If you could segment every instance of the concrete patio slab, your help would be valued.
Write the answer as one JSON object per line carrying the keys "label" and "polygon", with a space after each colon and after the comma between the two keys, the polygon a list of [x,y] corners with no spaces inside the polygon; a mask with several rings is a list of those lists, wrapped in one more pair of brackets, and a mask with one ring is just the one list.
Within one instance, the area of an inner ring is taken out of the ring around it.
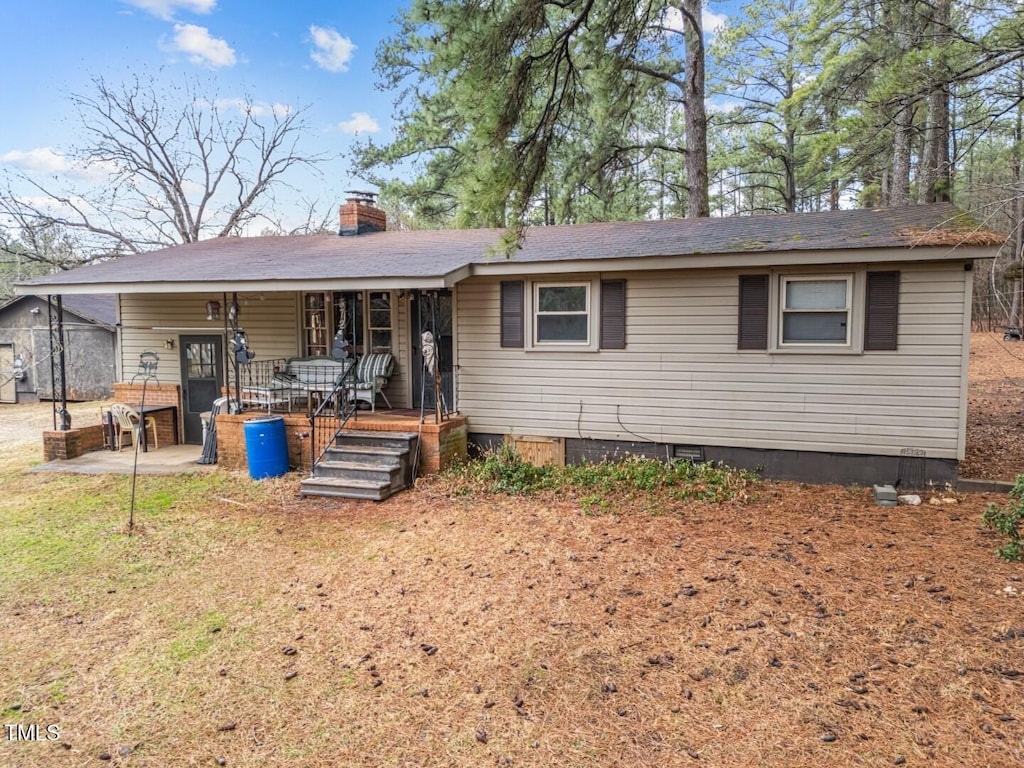
{"label": "concrete patio slab", "polygon": [[[51,461],[28,468],[28,472],[49,472],[87,474],[131,474],[135,465],[135,452],[127,447],[122,451],[93,451],[73,459]],[[177,474],[201,471],[211,471],[216,469],[216,465],[203,465],[195,463],[201,457],[201,446],[191,445],[173,445],[146,452],[138,452],[137,474]]]}

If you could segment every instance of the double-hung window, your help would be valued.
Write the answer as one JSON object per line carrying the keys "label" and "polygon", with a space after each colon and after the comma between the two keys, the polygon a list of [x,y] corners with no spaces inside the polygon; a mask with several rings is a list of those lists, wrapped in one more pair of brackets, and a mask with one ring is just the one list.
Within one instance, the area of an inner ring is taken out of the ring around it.
{"label": "double-hung window", "polygon": [[626,315],[626,281],[622,279],[594,279],[568,281],[501,281],[500,286],[500,343],[502,347],[550,351],[589,351],[626,349],[627,340]]}
{"label": "double-hung window", "polygon": [[894,351],[898,349],[900,272],[867,270],[859,273],[749,274],[738,276],[738,321],[737,350],[765,350],[769,352],[807,352],[860,353],[870,351]]}
{"label": "double-hung window", "polygon": [[590,283],[551,284],[535,283],[534,288],[535,344],[577,344],[586,345],[590,343]]}
{"label": "double-hung window", "polygon": [[797,345],[836,345],[849,346],[851,342],[851,309],[852,275],[838,276],[782,276],[780,290],[780,346]]}

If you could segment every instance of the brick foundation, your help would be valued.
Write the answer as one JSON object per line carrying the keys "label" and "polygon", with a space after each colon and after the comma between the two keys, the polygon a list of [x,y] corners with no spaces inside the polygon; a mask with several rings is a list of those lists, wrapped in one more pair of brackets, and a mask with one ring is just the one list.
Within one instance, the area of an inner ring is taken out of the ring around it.
{"label": "brick foundation", "polygon": [[[361,416],[358,420],[346,427],[359,430],[419,432],[421,436],[420,461],[420,474],[432,474],[466,458],[467,444],[467,425],[465,417],[455,416],[439,424],[427,423],[423,425],[410,421],[376,422]],[[244,429],[245,422],[251,419],[266,417],[264,412],[252,412],[240,414],[222,414],[217,416],[218,464],[228,469],[247,469],[248,465]],[[307,472],[311,470],[310,424],[306,414],[272,414],[284,420],[290,467]]]}

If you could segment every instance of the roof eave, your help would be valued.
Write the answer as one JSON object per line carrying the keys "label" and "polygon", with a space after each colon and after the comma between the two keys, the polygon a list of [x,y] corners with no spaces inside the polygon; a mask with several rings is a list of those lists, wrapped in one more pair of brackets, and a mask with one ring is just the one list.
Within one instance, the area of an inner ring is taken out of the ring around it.
{"label": "roof eave", "polygon": [[496,261],[472,264],[472,274],[480,276],[516,274],[557,274],[569,272],[607,272],[723,268],[765,268],[779,266],[800,266],[859,263],[875,264],[880,263],[938,261],[963,261],[995,258],[999,250],[996,246],[922,246],[913,248],[903,247],[821,250],[781,250],[598,259],[543,261]]}
{"label": "roof eave", "polygon": [[14,284],[15,292],[19,295],[37,295],[100,294],[106,293],[159,294],[256,292],[290,292],[336,290],[361,290],[436,289],[448,287],[450,283],[447,275],[422,277],[323,278],[296,280],[228,280],[194,281],[156,281],[150,282],[128,281],[87,283],[41,282],[29,284]]}

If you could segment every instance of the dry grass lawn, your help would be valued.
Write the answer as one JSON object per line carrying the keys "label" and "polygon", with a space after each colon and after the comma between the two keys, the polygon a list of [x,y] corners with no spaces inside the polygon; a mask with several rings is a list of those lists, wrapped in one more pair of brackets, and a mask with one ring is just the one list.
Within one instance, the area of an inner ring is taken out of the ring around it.
{"label": "dry grass lawn", "polygon": [[[258,483],[228,472],[175,478],[140,477],[135,531],[127,534],[129,478],[24,474],[21,466],[0,465],[0,553],[0,711],[0,765],[11,766],[194,766],[847,766],[1024,766],[1024,565],[1003,563],[992,554],[1000,539],[980,525],[982,510],[1000,495],[933,493],[935,504],[883,509],[862,489],[753,482],[746,499],[718,503],[677,501],[665,495],[614,494],[603,505],[567,492],[520,497],[458,493],[451,481],[435,480],[380,504],[298,499],[296,476]],[[38,725],[40,741],[5,741],[9,733],[27,735]],[[48,725],[59,726],[59,739],[45,741]]]}

